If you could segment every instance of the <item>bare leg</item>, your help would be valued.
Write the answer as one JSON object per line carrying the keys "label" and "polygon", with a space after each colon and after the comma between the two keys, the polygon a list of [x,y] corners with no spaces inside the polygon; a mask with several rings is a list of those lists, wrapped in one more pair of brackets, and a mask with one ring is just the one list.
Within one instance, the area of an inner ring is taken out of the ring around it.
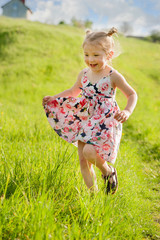
{"label": "bare leg", "polygon": [[83,149],[85,145],[86,144],[80,141],[78,141],[78,151],[80,163],[81,172],[84,180],[87,186],[91,191],[98,190],[97,182],[95,173],[91,162],[89,162],[84,158],[83,153]]}
{"label": "bare leg", "polygon": [[85,144],[84,148],[83,149],[83,156],[84,156],[86,160],[95,165],[99,168],[103,175],[106,175],[111,174],[111,170],[108,165],[106,161],[101,158],[97,153],[93,146],[90,144]]}

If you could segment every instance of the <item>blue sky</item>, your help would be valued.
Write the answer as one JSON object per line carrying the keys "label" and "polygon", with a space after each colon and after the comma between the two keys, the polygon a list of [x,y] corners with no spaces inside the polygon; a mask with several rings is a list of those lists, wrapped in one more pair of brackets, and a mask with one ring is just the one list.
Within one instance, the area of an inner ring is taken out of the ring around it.
{"label": "blue sky", "polygon": [[[33,21],[39,21],[45,23],[52,24],[56,24],[63,19],[66,23],[70,23],[72,17],[83,20],[90,19],[93,23],[93,29],[104,29],[109,28],[113,26],[118,28],[119,31],[124,22],[128,22],[130,25],[132,30],[129,34],[141,36],[149,35],[152,30],[156,30],[160,31],[160,0],[98,0],[52,0],[26,0],[26,5],[31,8],[33,14],[30,20]],[[10,0],[0,0],[0,6],[2,6]],[[0,8],[0,14],[2,14],[2,9]]]}

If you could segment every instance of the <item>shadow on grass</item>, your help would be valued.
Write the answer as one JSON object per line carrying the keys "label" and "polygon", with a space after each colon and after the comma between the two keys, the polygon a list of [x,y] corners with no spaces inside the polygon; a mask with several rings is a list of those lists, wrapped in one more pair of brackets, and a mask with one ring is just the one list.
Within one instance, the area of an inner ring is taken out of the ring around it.
{"label": "shadow on grass", "polygon": [[153,72],[153,73],[148,76],[151,78],[158,84],[160,83],[160,78],[159,74]]}
{"label": "shadow on grass", "polygon": [[4,31],[5,30],[0,30],[0,59],[5,60],[3,59],[7,59],[8,54],[6,53],[8,52],[7,49],[12,43],[16,42],[17,36],[19,34],[23,34],[23,31],[21,29],[17,28],[9,29],[9,28]]}
{"label": "shadow on grass", "polygon": [[132,124],[127,122],[125,126],[124,127],[125,134],[127,137],[127,139],[131,139],[129,140],[136,142],[134,143],[138,143],[137,147],[138,149],[138,154],[141,155],[141,159],[144,161],[149,163],[153,161],[158,160],[160,159],[160,147],[159,143],[155,143],[153,144],[147,141],[146,142],[146,137],[148,134],[148,130],[147,130],[143,132],[138,132],[138,130]]}
{"label": "shadow on grass", "polygon": [[7,46],[8,45],[9,45],[15,41],[14,33],[12,32],[4,31],[6,32],[2,31],[4,32],[0,32],[0,58],[2,59],[8,57],[6,56],[6,52],[5,50]]}

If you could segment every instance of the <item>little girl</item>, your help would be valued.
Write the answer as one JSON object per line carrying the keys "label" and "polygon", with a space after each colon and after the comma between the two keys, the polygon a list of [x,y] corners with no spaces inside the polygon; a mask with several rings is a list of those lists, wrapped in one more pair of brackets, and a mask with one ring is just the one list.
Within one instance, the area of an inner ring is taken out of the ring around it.
{"label": "little girl", "polygon": [[[81,172],[87,186],[91,191],[98,190],[95,172],[94,173],[93,164],[100,169],[105,183],[107,195],[109,192],[114,194],[118,188],[117,171],[113,166],[106,164],[108,163],[114,164],[116,159],[122,132],[122,124],[129,118],[135,107],[137,100],[137,94],[121,74],[110,66],[109,62],[115,54],[114,42],[112,35],[118,31],[114,28],[111,28],[109,32],[95,32],[87,31],[83,44],[84,60],[88,68],[83,69],[79,74],[76,82],[71,88],[66,90],[61,93],[54,96],[47,96],[43,98],[43,104],[48,121],[57,134],[62,138],[68,142],[78,146],[78,150]],[[127,106],[121,112],[115,100],[116,88],[119,88],[127,98]],[[80,97],[77,96],[82,92]]]}

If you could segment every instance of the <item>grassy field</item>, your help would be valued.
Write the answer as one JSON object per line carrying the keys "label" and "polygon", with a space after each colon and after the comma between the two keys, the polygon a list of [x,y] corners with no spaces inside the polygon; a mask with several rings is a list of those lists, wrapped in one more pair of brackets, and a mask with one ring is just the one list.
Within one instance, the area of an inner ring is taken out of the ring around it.
{"label": "grassy field", "polygon": [[[117,160],[115,166],[118,172],[119,186],[118,192],[112,196],[106,196],[103,189],[103,184],[100,171],[95,169],[97,175],[99,190],[94,196],[90,195],[83,181],[80,170],[77,148],[61,139],[56,135],[49,125],[41,105],[42,99],[45,95],[53,95],[67,89],[73,85],[80,70],[85,67],[83,57],[81,45],[85,34],[82,30],[65,25],[55,26],[10,19],[0,17],[0,148],[0,239],[31,240],[51,239],[60,240],[66,239],[73,240],[83,239],[88,240],[123,240],[160,239],[160,179],[159,175],[160,143],[159,133],[160,129],[159,121],[160,117],[160,67],[160,45],[130,38],[119,37],[122,48],[122,54],[113,61],[113,67],[120,71],[138,94],[138,104],[133,114],[128,121],[123,124],[123,135]],[[117,101],[122,110],[126,103],[125,97],[117,90]]]}

